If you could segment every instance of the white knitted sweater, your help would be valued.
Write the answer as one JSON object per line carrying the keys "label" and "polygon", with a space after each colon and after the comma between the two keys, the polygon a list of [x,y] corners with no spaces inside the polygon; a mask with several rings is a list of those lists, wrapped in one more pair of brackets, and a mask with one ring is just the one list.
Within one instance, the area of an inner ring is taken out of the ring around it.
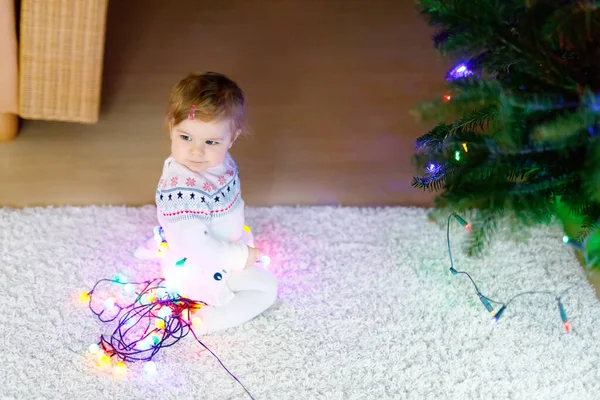
{"label": "white knitted sweater", "polygon": [[[169,245],[169,249],[163,261],[163,271],[166,279],[175,285],[182,296],[203,301],[213,305],[225,303],[233,297],[233,293],[227,288],[226,282],[230,272],[243,270],[248,256],[248,246],[253,239],[244,237],[244,202],[241,196],[238,167],[229,154],[221,165],[199,173],[190,170],[170,157],[165,160],[162,174],[156,192],[157,217]],[[176,266],[177,261],[185,259],[184,265]]]}

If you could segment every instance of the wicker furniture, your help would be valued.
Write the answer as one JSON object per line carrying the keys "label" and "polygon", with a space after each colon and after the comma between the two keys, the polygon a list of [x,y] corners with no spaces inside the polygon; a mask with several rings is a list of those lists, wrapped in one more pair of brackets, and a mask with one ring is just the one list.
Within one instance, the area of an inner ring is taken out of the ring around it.
{"label": "wicker furniture", "polygon": [[23,0],[21,9],[19,91],[18,111],[22,118],[94,123],[98,120],[100,104],[101,81],[103,61],[106,15],[108,0]]}
{"label": "wicker furniture", "polygon": [[[87,123],[94,123],[98,121],[101,101],[101,87],[106,19],[108,0],[22,0],[21,5],[19,49],[18,90],[18,99],[15,112],[22,118]],[[3,136],[1,132],[5,128],[10,126],[10,111],[5,122],[0,115],[0,141]],[[5,139],[11,137],[7,134]]]}

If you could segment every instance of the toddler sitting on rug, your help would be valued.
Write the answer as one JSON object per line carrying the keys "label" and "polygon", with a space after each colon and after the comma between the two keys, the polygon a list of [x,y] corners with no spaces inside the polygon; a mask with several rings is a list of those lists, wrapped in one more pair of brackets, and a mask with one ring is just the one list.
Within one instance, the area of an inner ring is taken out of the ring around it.
{"label": "toddler sitting on rug", "polygon": [[[172,89],[169,100],[167,120],[171,141],[171,155],[165,160],[161,177],[156,192],[157,217],[169,248],[160,262],[167,285],[173,284],[180,296],[208,303],[194,315],[202,320],[201,324],[194,328],[196,333],[205,334],[227,329],[244,323],[259,315],[275,302],[277,295],[277,280],[259,264],[260,251],[253,247],[251,232],[245,231],[244,202],[241,195],[240,182],[237,166],[228,151],[243,131],[244,109],[244,94],[237,84],[221,74],[210,72],[202,74],[190,74]],[[136,250],[136,257],[143,258],[144,247]]]}

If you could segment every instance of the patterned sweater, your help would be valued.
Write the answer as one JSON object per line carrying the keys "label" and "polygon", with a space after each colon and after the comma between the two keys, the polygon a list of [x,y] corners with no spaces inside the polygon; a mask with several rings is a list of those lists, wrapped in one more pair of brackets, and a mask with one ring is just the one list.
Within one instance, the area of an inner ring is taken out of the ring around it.
{"label": "patterned sweater", "polygon": [[[165,160],[162,174],[156,192],[157,217],[169,246],[168,256],[163,264],[163,271],[168,282],[170,276],[180,286],[188,289],[178,291],[184,296],[216,305],[228,301],[233,295],[225,285],[229,272],[243,270],[248,256],[248,243],[244,243],[244,202],[242,198],[237,166],[229,154],[221,165],[200,173],[192,171],[180,164],[172,156]],[[185,257],[186,269],[176,268],[172,265]]]}

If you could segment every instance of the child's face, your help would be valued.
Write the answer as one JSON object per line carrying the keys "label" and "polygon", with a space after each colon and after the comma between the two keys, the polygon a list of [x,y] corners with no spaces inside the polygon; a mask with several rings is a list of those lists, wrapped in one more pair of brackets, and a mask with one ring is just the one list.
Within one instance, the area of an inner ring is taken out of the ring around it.
{"label": "child's face", "polygon": [[232,126],[231,121],[225,119],[219,121],[205,122],[198,120],[184,120],[179,124],[171,128],[171,153],[175,160],[189,169],[196,172],[202,172],[209,168],[215,167],[221,164],[226,157],[227,152],[230,148],[239,134],[232,132]]}

